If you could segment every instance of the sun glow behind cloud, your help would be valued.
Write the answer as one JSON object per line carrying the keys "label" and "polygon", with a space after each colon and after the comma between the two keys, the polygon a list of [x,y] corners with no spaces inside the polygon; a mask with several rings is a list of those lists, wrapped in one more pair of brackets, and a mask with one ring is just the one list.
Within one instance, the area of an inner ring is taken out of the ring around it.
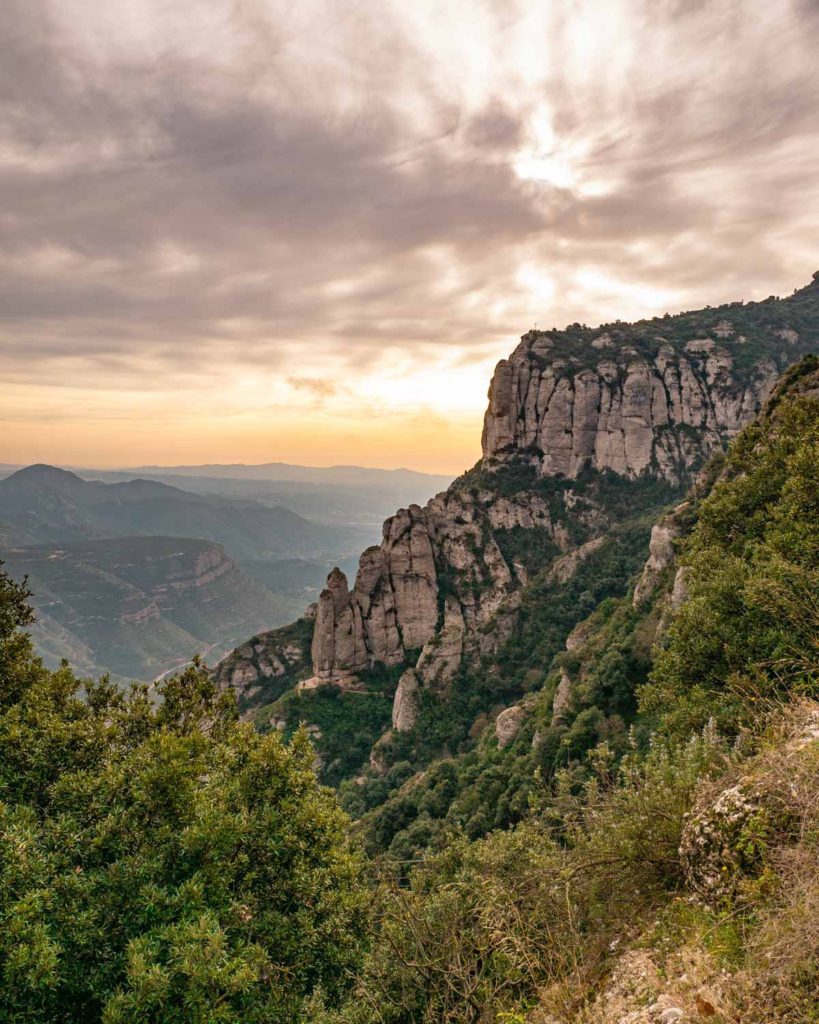
{"label": "sun glow behind cloud", "polygon": [[459,471],[475,459],[490,368],[527,328],[631,318],[792,289],[815,270],[815,224],[819,200],[816,49],[819,35],[815,6],[792,0],[765,3],[610,0],[398,2],[354,6],[337,0],[164,1],[9,0],[13,32],[0,71],[0,185],[4,196],[0,258],[0,372],[5,382],[0,460],[107,464],[270,459],[396,465]]}

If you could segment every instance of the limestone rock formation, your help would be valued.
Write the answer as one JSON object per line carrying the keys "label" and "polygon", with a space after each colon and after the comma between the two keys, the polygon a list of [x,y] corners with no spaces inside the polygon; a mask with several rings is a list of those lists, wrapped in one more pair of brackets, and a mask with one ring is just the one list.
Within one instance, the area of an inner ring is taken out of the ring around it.
{"label": "limestone rock formation", "polygon": [[604,542],[605,538],[597,537],[571,551],[557,560],[549,571],[549,578],[551,582],[559,584],[564,583],[575,574],[580,564],[601,547]]}
{"label": "limestone rock formation", "polygon": [[804,699],[789,709],[784,734],[747,765],[741,777],[715,792],[706,782],[696,805],[685,821],[679,851],[687,888],[704,904],[716,908],[727,898],[739,897],[748,881],[761,877],[766,870],[766,848],[775,836],[782,843],[794,841],[815,817],[817,765],[819,761],[819,704]]}
{"label": "limestone rock formation", "polygon": [[[499,541],[511,531],[540,530],[565,554],[552,564],[550,579],[557,587],[571,578],[583,560],[597,552],[611,523],[606,512],[570,487],[560,492],[562,511],[533,488],[495,488],[492,481],[505,466],[529,465],[538,476],[572,480],[590,470],[607,470],[624,477],[652,476],[677,486],[688,480],[700,462],[756,415],[779,371],[773,359],[759,359],[751,371],[735,372],[733,349],[739,342],[729,321],[722,317],[708,336],[695,336],[683,344],[657,340],[648,345],[615,341],[610,330],[570,344],[565,331],[558,342],[543,332],[525,334],[512,356],[498,365],[490,389],[484,426],[481,489],[455,484],[425,505],[401,509],[384,523],[382,542],[363,552],[353,588],[339,570],[333,570],[319,600],[312,650],[314,680],[348,685],[352,676],[374,666],[415,665],[422,685],[444,688],[452,683],[464,658],[491,654],[513,627],[520,592],[529,579],[521,558],[505,558]],[[636,604],[646,600],[673,555],[674,524],[671,520],[654,528],[650,557],[634,595]],[[567,517],[580,529],[568,530]]]}
{"label": "limestone rock formation", "polygon": [[[749,422],[767,399],[779,369],[771,358],[760,359],[749,377],[734,374],[734,355],[711,337],[694,338],[681,347],[657,338],[653,344],[637,347],[625,343],[616,351],[610,334],[585,331],[572,338],[560,337],[560,351],[550,333],[532,331],[525,335],[511,357],[498,363],[490,388],[482,441],[484,462],[496,466],[521,457],[543,476],[559,474],[573,479],[585,469],[608,470],[633,479],[648,470],[672,482],[685,481],[694,467]],[[726,327],[711,331],[723,340]]]}
{"label": "limestone rock formation", "polygon": [[[816,343],[798,309],[801,292],[792,299],[747,308],[731,307],[592,329],[575,324],[563,331],[529,331],[508,359],[499,362],[489,389],[481,463],[424,505],[401,509],[384,522],[381,542],[363,551],[354,582],[335,568],[318,600],[310,650],[312,668],[287,664],[275,646],[236,654],[221,675],[243,695],[272,693],[264,680],[284,679],[305,690],[331,683],[348,690],[368,688],[362,672],[400,666],[407,670],[395,698],[395,729],[411,728],[418,695],[426,688],[441,696],[458,685],[459,675],[495,658],[530,612],[526,588],[537,573],[540,601],[569,584],[585,559],[596,558],[617,520],[660,505],[694,479],[702,463],[756,415],[780,371]],[[635,605],[647,600],[673,562],[676,525],[673,516],[654,527],[648,560],[634,594]],[[686,596],[684,574],[678,573],[671,597],[665,598],[658,633]],[[571,682],[561,677],[552,713],[558,723],[569,713]],[[587,644],[591,626],[580,624],[565,642],[571,652]],[[498,719],[501,729],[516,721],[517,711],[509,709]]]}
{"label": "limestone rock formation", "polygon": [[392,712],[392,728],[399,732],[409,732],[414,727],[417,719],[419,704],[419,682],[417,674],[414,669],[407,669],[400,678],[395,694]]}
{"label": "limestone rock formation", "polygon": [[503,749],[514,740],[527,716],[527,709],[520,705],[513,705],[500,713],[495,722],[495,734],[497,738],[499,749]]}
{"label": "limestone rock formation", "polygon": [[633,604],[635,608],[644,603],[654,591],[664,570],[673,562],[675,555],[674,541],[680,534],[680,527],[676,518],[686,505],[681,505],[671,514],[652,527],[649,548],[649,557],[644,567],[642,575],[635,587],[633,598]]}
{"label": "limestone rock formation", "polygon": [[308,673],[310,665],[310,639],[312,624],[312,605],[305,617],[288,626],[257,635],[235,650],[214,668],[214,678],[218,685],[234,689],[241,709],[259,693],[270,687],[293,681]]}
{"label": "limestone rock formation", "polygon": [[460,667],[464,648],[465,623],[461,607],[455,596],[449,595],[445,601],[444,615],[442,628],[425,644],[417,663],[417,669],[426,684],[432,686],[444,686],[450,683]]}
{"label": "limestone rock formation", "polygon": [[565,668],[561,668],[561,677],[553,701],[551,726],[566,724],[571,706],[572,690],[571,678]]}
{"label": "limestone rock formation", "polygon": [[588,619],[579,622],[574,628],[566,639],[565,645],[567,651],[573,651],[578,650],[583,647],[588,640],[594,630],[594,623]]}
{"label": "limestone rock formation", "polygon": [[688,587],[686,581],[686,567],[682,566],[676,572],[670,597],[670,603],[672,610],[677,611],[688,599]]}
{"label": "limestone rock formation", "polygon": [[315,677],[324,680],[336,678],[340,674],[349,675],[368,667],[369,661],[364,641],[361,609],[358,603],[351,599],[345,574],[339,568],[334,568],[328,577],[327,586],[322,592],[318,601],[316,619],[311,651]]}
{"label": "limestone rock formation", "polygon": [[[460,664],[467,632],[490,619],[519,583],[492,536],[490,519],[491,495],[482,503],[454,490],[434,497],[424,509],[416,505],[403,509],[384,523],[382,543],[363,552],[353,590],[340,570],[333,570],[319,600],[313,644],[314,676],[325,681],[339,681],[378,663],[389,666],[407,662],[412,655],[425,683],[443,685],[451,681]],[[524,508],[508,503],[502,515],[511,519],[539,516],[541,522],[548,521],[548,512],[530,504]],[[454,593],[441,594],[440,572],[449,575]]]}

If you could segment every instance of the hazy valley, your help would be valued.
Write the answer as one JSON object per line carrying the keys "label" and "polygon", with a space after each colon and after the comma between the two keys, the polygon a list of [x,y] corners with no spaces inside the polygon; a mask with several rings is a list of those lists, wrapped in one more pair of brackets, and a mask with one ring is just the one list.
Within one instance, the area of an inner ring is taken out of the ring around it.
{"label": "hazy valley", "polygon": [[[332,564],[348,564],[362,544],[376,535],[371,520],[399,494],[423,497],[438,487],[439,479],[418,474],[346,469],[335,472],[293,467],[202,467],[213,473],[225,472],[233,475],[204,477],[177,471],[168,475],[178,486],[168,483],[158,471],[152,479],[125,472],[83,471],[83,476],[50,466],[33,466],[17,470],[10,466],[0,484],[0,555],[14,579],[28,576],[39,618],[32,632],[49,665],[65,657],[80,671],[95,675],[107,670],[116,678],[150,680],[198,654],[217,658],[248,633],[292,620],[316,596]],[[279,503],[286,496],[310,511],[321,512],[321,519],[307,519]],[[360,477],[364,485],[360,493],[352,484]]]}

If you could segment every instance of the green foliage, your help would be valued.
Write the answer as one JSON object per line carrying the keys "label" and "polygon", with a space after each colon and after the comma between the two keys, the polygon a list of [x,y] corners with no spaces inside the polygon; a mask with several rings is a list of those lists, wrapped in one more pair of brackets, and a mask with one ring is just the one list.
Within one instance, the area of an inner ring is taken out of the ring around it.
{"label": "green foliage", "polygon": [[287,722],[286,735],[292,735],[302,722],[317,728],[315,743],[322,760],[322,779],[329,784],[338,784],[341,780],[355,775],[367,761],[374,743],[390,725],[392,698],[388,690],[358,691],[345,691],[332,683],[314,689],[299,691],[292,690],[266,709],[267,713],[282,718]]}
{"label": "green foliage", "polygon": [[[537,771],[548,778],[560,767],[579,760],[602,739],[610,739],[622,752],[626,740],[625,723],[635,716],[635,688],[647,678],[649,656],[631,636],[638,617],[632,612],[616,615],[606,635],[609,652],[585,687],[585,708],[569,730],[548,730],[553,687],[544,693],[544,720],[525,727],[514,745],[500,752],[493,742],[478,742],[487,710],[498,709],[543,686],[554,658],[563,650],[568,632],[597,606],[626,590],[628,578],[644,563],[652,516],[639,516],[614,529],[605,543],[578,567],[574,575],[563,584],[554,582],[545,571],[535,577],[525,592],[518,621],[499,653],[474,669],[462,671],[445,695],[424,691],[416,730],[410,735],[394,735],[383,750],[388,765],[404,759],[425,773],[409,787],[388,787],[379,772],[365,772],[365,784],[342,785],[341,798],[346,811],[363,821],[364,838],[370,851],[387,850],[398,860],[412,860],[422,848],[441,846],[448,831],[457,826],[472,840],[520,821],[527,813]],[[542,725],[539,743],[532,745],[534,724]],[[440,761],[442,750],[452,759]]]}
{"label": "green foliage", "polygon": [[[652,358],[662,345],[669,345],[678,351],[694,339],[715,338],[732,355],[734,372],[738,384],[744,385],[754,378],[760,358],[779,358],[780,368],[816,347],[819,339],[819,288],[815,281],[784,299],[773,296],[757,303],[734,303],[629,323],[617,321],[593,329],[575,322],[564,329],[535,332],[552,340],[553,351],[576,367],[596,367],[602,353],[591,344],[603,333],[607,334],[615,347],[629,346],[645,357]],[[796,337],[783,338],[779,351],[772,351],[771,340],[780,331],[795,332]],[[549,365],[555,356],[551,353],[542,357],[544,366]],[[730,324],[731,332],[725,335],[721,326]],[[688,358],[697,358],[697,353],[687,352]]]}
{"label": "green foliage", "polygon": [[537,817],[509,832],[497,832],[475,843],[460,834],[449,834],[445,850],[425,858],[412,874],[409,888],[387,878],[379,893],[378,928],[356,990],[340,1012],[322,1019],[340,1024],[435,1024],[443,1020],[458,1024],[486,1024],[524,1013],[542,987],[570,981],[578,1005],[610,942],[647,917],[656,900],[676,891],[681,882],[677,851],[685,814],[690,810],[699,779],[724,767],[726,756],[716,735],[709,733],[686,744],[656,744],[645,759],[633,753],[614,778],[604,770],[577,795],[563,778],[554,798],[545,799]]}
{"label": "green foliage", "polygon": [[789,693],[819,693],[817,658],[819,571],[819,406],[815,393],[802,394],[801,382],[815,380],[816,359],[807,359],[784,379],[771,414],[746,429],[730,450],[721,479],[699,508],[697,522],[685,546],[683,559],[690,598],[682,607],[670,630],[667,648],[658,654],[651,682],[642,693],[642,706],[649,719],[682,736],[713,716],[723,728],[734,730],[753,721],[763,703]]}
{"label": "green foliage", "polygon": [[365,914],[360,861],[346,839],[346,821],[330,793],[317,785],[310,742],[302,732],[288,745],[238,724],[232,697],[216,690],[200,663],[160,687],[161,705],[155,708],[143,686],[125,694],[105,681],[81,684],[66,668],[51,673],[34,656],[22,627],[28,619],[24,590],[0,576],[0,1022],[233,1022],[299,1021],[303,999],[318,985],[333,1000],[359,955]]}

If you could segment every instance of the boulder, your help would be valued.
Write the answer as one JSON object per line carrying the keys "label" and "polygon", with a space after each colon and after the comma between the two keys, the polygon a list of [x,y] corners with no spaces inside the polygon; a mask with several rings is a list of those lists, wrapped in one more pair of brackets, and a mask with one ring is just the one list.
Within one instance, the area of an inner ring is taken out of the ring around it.
{"label": "boulder", "polygon": [[513,705],[500,713],[495,722],[495,734],[497,738],[499,749],[503,749],[514,740],[527,716],[527,710],[522,705]]}

